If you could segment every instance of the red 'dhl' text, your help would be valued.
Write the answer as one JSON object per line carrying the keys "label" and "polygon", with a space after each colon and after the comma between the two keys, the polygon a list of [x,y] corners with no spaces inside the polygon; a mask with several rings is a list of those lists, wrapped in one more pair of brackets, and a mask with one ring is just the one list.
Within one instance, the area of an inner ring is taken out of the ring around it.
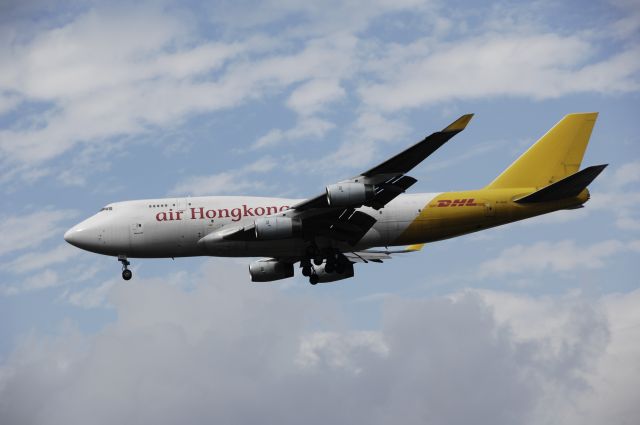
{"label": "red 'dhl' text", "polygon": [[445,200],[437,200],[437,207],[453,207],[474,206],[481,206],[482,204],[475,203],[474,197],[469,199],[465,199]]}
{"label": "red 'dhl' text", "polygon": [[272,215],[289,209],[289,206],[248,207],[245,203],[241,208],[234,208],[206,209],[203,207],[190,208],[185,211],[173,211],[173,210],[158,212],[155,217],[157,221],[174,221],[188,219],[194,220],[201,219],[231,218],[231,221],[238,221],[244,217],[251,217],[268,215]]}

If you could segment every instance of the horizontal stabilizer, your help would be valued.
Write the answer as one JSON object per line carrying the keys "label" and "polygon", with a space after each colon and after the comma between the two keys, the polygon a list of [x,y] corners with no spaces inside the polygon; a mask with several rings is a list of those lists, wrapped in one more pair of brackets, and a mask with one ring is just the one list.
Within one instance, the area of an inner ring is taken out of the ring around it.
{"label": "horizontal stabilizer", "polygon": [[579,195],[604,169],[608,164],[591,166],[562,179],[543,188],[531,194],[517,200],[515,202],[523,204],[528,203],[549,202],[574,197]]}

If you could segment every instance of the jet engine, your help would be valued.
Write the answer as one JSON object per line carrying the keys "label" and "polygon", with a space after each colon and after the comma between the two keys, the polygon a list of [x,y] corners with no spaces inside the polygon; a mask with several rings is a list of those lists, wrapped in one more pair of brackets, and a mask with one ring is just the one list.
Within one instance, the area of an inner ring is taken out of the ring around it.
{"label": "jet engine", "polygon": [[351,182],[346,183],[339,183],[330,185],[326,187],[327,201],[330,206],[335,207],[348,207],[359,206],[363,204],[374,197],[374,190],[373,185]]}
{"label": "jet engine", "polygon": [[250,275],[253,282],[266,282],[288,278],[294,276],[294,268],[292,263],[287,263],[271,259],[267,259],[265,260],[259,260],[252,263],[249,266]]}
{"label": "jet engine", "polygon": [[262,240],[285,239],[300,234],[302,226],[300,220],[284,217],[267,217],[263,218],[259,218],[254,221],[256,239]]}
{"label": "jet engine", "polygon": [[318,276],[318,283],[325,283],[332,282],[353,277],[354,275],[354,270],[353,263],[349,262],[344,262],[344,269],[339,272],[335,271],[329,274],[325,269],[326,262],[319,266],[316,266],[315,271]]}

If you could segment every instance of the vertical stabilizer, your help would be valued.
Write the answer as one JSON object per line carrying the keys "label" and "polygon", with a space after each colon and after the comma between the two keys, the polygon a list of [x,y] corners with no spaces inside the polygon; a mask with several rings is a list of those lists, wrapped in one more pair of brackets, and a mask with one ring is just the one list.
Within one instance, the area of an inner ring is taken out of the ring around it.
{"label": "vertical stabilizer", "polygon": [[539,188],[547,186],[577,172],[580,167],[598,113],[578,113],[568,114],[514,162],[492,182],[486,187],[487,189],[510,188]]}

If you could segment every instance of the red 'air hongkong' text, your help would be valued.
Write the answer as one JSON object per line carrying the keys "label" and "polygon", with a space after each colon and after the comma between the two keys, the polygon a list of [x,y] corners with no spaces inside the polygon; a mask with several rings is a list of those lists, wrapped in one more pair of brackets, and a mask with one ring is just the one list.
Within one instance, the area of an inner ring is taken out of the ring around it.
{"label": "red 'air hongkong' text", "polygon": [[228,218],[235,222],[240,220],[244,217],[255,217],[272,215],[289,209],[289,206],[269,206],[249,207],[244,203],[242,207],[232,208],[207,209],[203,207],[192,207],[185,211],[177,211],[171,210],[158,212],[155,217],[157,221],[161,222],[166,221],[174,221],[190,219],[191,220],[217,219]]}

